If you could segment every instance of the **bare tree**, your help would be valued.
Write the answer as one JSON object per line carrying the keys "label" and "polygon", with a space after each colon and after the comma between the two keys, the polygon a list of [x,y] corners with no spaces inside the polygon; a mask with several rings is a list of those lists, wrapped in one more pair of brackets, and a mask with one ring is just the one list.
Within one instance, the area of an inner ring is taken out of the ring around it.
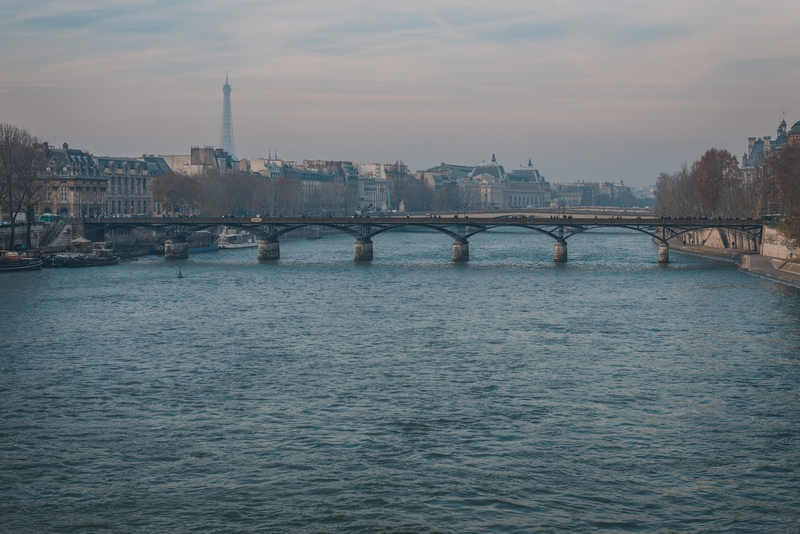
{"label": "bare tree", "polygon": [[172,211],[177,211],[182,214],[187,213],[188,215],[190,209],[197,206],[203,200],[203,192],[200,186],[198,179],[185,175],[170,172],[160,177],[152,189],[154,199],[158,199],[163,205]]}
{"label": "bare tree", "polygon": [[692,173],[692,186],[705,214],[711,214],[721,209],[731,207],[728,202],[735,190],[741,186],[742,174],[736,157],[726,150],[712,148],[704,153]]}
{"label": "bare tree", "polygon": [[403,199],[406,210],[414,212],[433,210],[437,208],[437,200],[432,188],[429,187],[424,183],[413,177],[409,177],[406,187],[405,196]]}
{"label": "bare tree", "polygon": [[458,189],[459,189],[460,205],[465,207],[470,208],[476,207],[480,205],[480,190],[476,187],[467,187],[459,186]]}
{"label": "bare tree", "polygon": [[779,201],[782,217],[782,230],[795,244],[800,244],[800,145],[794,144],[785,146],[768,159],[776,190],[779,194]]}
{"label": "bare tree", "polygon": [[[16,235],[15,220],[24,208],[30,205],[37,194],[41,184],[36,180],[44,148],[38,143],[38,139],[25,130],[10,124],[0,124],[0,197],[4,201],[2,205],[8,213],[11,221],[10,245],[13,249]],[[26,221],[27,225],[29,244],[30,221]]]}
{"label": "bare tree", "polygon": [[409,177],[407,171],[407,167],[401,159],[393,164],[387,164],[385,168],[387,181],[388,182],[391,196],[391,205],[386,206],[390,211],[394,206],[398,206],[404,198]]}
{"label": "bare tree", "polygon": [[655,195],[657,201],[656,212],[662,214],[674,217],[687,216],[699,216],[702,212],[699,202],[692,186],[692,175],[695,170],[697,162],[690,169],[685,161],[679,171],[671,174],[667,173],[660,173],[657,179]]}

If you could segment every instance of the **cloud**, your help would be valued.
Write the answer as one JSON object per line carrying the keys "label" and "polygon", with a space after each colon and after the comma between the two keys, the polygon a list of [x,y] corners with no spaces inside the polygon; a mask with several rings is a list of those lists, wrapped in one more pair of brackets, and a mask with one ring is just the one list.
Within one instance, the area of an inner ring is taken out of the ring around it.
{"label": "cloud", "polygon": [[[739,139],[768,126],[780,110],[797,104],[793,90],[800,81],[800,60],[794,51],[800,23],[800,5],[783,0],[758,5],[738,0],[609,3],[592,0],[560,0],[555,2],[451,0],[368,1],[364,0],[186,1],[93,0],[4,1],[0,32],[0,111],[5,119],[43,129],[38,135],[81,138],[89,148],[100,139],[109,152],[138,153],[142,138],[149,146],[182,147],[214,140],[220,129],[222,76],[230,70],[238,153],[261,154],[263,146],[284,146],[283,154],[355,150],[360,158],[404,159],[414,166],[473,157],[477,149],[507,147],[511,158],[541,158],[537,165],[549,176],[615,178],[630,149],[623,139],[636,135],[638,155],[624,179],[636,182],[665,169],[641,162],[666,160],[662,147],[685,147],[688,160],[703,146],[727,146],[737,153]],[[570,146],[591,146],[602,138],[605,150],[594,150],[592,165],[570,158]],[[76,110],[93,121],[75,122]],[[763,114],[765,126],[751,124]],[[353,141],[342,139],[343,125]],[[393,149],[416,152],[389,155]]]}

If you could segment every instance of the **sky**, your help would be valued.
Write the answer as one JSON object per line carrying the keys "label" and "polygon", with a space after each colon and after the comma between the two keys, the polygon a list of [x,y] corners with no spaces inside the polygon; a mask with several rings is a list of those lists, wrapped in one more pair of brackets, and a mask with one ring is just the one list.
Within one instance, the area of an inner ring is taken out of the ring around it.
{"label": "sky", "polygon": [[52,144],[66,143],[96,155],[188,154],[191,146],[220,145],[224,75],[229,72],[236,153],[239,158],[265,157],[276,148],[282,160],[331,159],[370,163],[404,161],[413,171],[447,163],[477,165],[495,155],[508,171],[529,161],[550,181],[620,181],[632,186],[654,183],[659,172],[677,170],[683,161],[694,162],[709,148],[725,148],[741,158],[749,136],[774,136],[783,112],[790,128],[800,117],[800,4],[797,0],[594,1],[474,0],[289,0],[164,0],[0,0],[0,121],[20,126]]}

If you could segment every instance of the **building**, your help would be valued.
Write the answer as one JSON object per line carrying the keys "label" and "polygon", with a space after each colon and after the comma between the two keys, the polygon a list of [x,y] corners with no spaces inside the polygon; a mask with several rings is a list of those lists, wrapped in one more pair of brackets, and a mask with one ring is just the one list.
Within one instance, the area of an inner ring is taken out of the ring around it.
{"label": "building", "polygon": [[239,170],[242,172],[246,172],[259,175],[264,178],[276,180],[283,176],[283,162],[279,160],[275,160],[262,158],[258,158],[254,159],[239,159]]}
{"label": "building", "polygon": [[527,167],[514,170],[506,175],[506,185],[504,193],[506,197],[506,207],[511,208],[537,208],[549,206],[551,199],[550,184],[546,182],[538,170],[533,168],[532,160],[529,159]]}
{"label": "building", "polygon": [[418,171],[415,176],[420,182],[425,183],[428,187],[433,188],[436,193],[444,186],[461,184],[473,170],[475,166],[468,166],[448,164],[443,162],[438,166],[434,167],[424,171]]}
{"label": "building", "polygon": [[240,165],[231,154],[220,148],[216,148],[209,146],[203,147],[195,146],[190,148],[190,155],[159,155],[158,157],[164,160],[172,172],[192,176],[199,176],[204,174],[209,171],[214,171],[225,172],[239,169]]}
{"label": "building", "polygon": [[628,187],[622,182],[588,182],[580,181],[574,182],[555,183],[551,184],[551,207],[587,206],[615,206],[619,207],[641,205]]}
{"label": "building", "polygon": [[493,153],[490,165],[485,164],[470,168],[456,165],[442,165],[421,173],[421,177],[427,184],[442,187],[454,184],[461,188],[461,197],[464,207],[482,207],[486,209],[515,209],[547,207],[550,203],[550,186],[529,159],[528,165],[507,173],[502,165],[498,164],[496,157]]}
{"label": "building", "polygon": [[800,144],[800,121],[796,122],[788,133],[787,138],[786,144],[791,145]]}
{"label": "building", "polygon": [[46,154],[37,177],[41,181],[40,198],[37,210],[39,214],[56,214],[62,217],[95,217],[104,216],[108,213],[106,200],[109,178],[102,173],[95,160],[88,152],[70,148],[65,142],[61,149],[52,148],[45,143]]}
{"label": "building", "polygon": [[776,139],[772,140],[770,136],[763,136],[762,138],[748,137],[748,150],[743,154],[742,163],[743,178],[745,184],[752,184],[756,178],[759,166],[768,158],[771,153],[785,145],[787,141],[787,125],[785,119],[780,122],[777,132]]}
{"label": "building", "polygon": [[160,207],[153,204],[152,188],[154,184],[154,179],[169,172],[170,168],[164,159],[160,157],[144,155],[140,158],[111,157],[107,156],[95,158],[96,165],[103,176],[108,178],[108,188],[106,194],[106,207],[105,211],[108,215],[120,217],[131,216],[151,216],[160,214]]}
{"label": "building", "polygon": [[358,173],[358,208],[364,210],[384,210],[388,208],[388,203],[389,187],[387,179],[386,169],[384,164],[376,163],[374,164],[356,164],[355,166]]}

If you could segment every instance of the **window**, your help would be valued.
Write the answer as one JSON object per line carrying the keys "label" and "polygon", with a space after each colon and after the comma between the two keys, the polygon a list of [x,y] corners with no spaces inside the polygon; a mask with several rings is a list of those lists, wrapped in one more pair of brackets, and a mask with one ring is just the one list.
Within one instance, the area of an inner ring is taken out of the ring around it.
{"label": "window", "polygon": [[65,203],[68,199],[68,188],[66,187],[61,187],[60,190],[60,201]]}
{"label": "window", "polygon": [[43,200],[47,202],[49,202],[51,197],[51,188],[48,186],[43,189]]}

